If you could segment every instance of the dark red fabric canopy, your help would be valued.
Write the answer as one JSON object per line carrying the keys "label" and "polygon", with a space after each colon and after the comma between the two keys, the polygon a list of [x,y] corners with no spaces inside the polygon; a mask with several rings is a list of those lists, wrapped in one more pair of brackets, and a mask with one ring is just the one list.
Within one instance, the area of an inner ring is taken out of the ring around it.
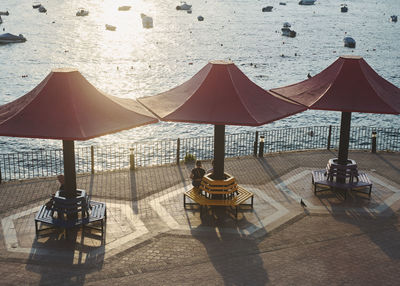
{"label": "dark red fabric canopy", "polygon": [[400,113],[400,89],[378,75],[366,62],[362,57],[350,56],[342,56],[320,73],[309,79],[289,86],[273,89],[270,91],[305,105],[312,109],[351,112],[398,114]]}
{"label": "dark red fabric canopy", "polygon": [[70,140],[85,140],[147,124],[154,123],[158,121],[154,116],[134,100],[119,98],[102,93],[87,81],[76,69],[58,69],[52,71],[36,88],[20,98],[7,104],[0,106],[0,136],[40,138]]}
{"label": "dark red fabric canopy", "polygon": [[138,101],[144,105],[162,120],[169,121],[213,124],[218,125],[236,125],[257,126],[265,124],[305,110],[306,107],[275,95],[261,88],[254,83],[231,62],[214,61],[209,63],[190,79],[181,85],[161,94],[154,96],[139,98]]}

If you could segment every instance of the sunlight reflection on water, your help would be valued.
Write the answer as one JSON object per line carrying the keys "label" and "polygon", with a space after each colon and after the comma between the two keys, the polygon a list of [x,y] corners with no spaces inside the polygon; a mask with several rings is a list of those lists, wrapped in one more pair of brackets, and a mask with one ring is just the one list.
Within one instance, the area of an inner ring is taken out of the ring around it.
{"label": "sunlight reflection on water", "polygon": [[[163,0],[101,1],[63,0],[41,1],[49,13],[43,14],[31,8],[31,1],[7,0],[0,3],[0,10],[10,10],[10,16],[3,16],[4,23],[0,27],[11,33],[17,34],[21,33],[28,39],[27,43],[0,46],[0,104],[4,104],[25,94],[38,84],[53,68],[69,66],[76,67],[94,85],[101,90],[115,96],[134,98],[156,94],[167,90],[189,79],[211,59],[231,59],[252,80],[265,89],[286,85],[305,79],[307,73],[316,74],[329,65],[340,55],[349,53],[363,56],[378,73],[396,85],[400,86],[400,54],[398,50],[400,38],[400,24],[387,21],[390,15],[400,11],[397,0],[378,1],[348,0],[349,13],[340,13],[339,2],[332,0],[317,1],[315,6],[299,6],[296,0],[288,0],[286,6],[276,5],[271,13],[262,13],[263,1],[241,0],[199,0],[189,1],[193,6],[193,14],[175,10],[180,1]],[[123,143],[209,135],[214,134],[211,126],[176,123],[159,123],[79,143],[83,145]],[[340,116],[338,112],[309,111],[260,127],[227,126],[227,133],[261,130],[283,127],[338,124]],[[0,137],[0,153],[51,146],[61,147],[60,141],[44,140],[34,140]],[[400,125],[399,116],[387,115],[353,114],[353,125],[388,127]],[[298,34],[297,38],[285,38],[280,35],[280,29],[284,21],[289,21]],[[344,48],[342,40],[346,32],[357,40],[357,48],[353,50]],[[140,17],[141,12],[154,18],[154,29],[143,29]],[[75,13],[80,6],[91,11],[87,17],[76,17]],[[122,5],[132,5],[131,10],[121,12],[117,8]],[[104,24],[117,26],[116,32],[107,31]],[[202,22],[197,21],[198,14],[206,19]]]}

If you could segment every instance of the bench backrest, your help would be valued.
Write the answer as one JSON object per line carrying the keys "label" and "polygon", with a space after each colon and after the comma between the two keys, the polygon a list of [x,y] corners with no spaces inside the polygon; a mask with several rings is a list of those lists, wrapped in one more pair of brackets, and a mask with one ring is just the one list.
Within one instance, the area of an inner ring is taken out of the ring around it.
{"label": "bench backrest", "polygon": [[350,183],[354,182],[354,180],[358,180],[358,174],[357,165],[355,164],[349,164],[345,166],[344,165],[334,164],[330,162],[329,161],[326,168],[327,174],[327,179],[331,181],[335,179],[337,180],[338,178],[346,180],[347,178]]}
{"label": "bench backrest", "polygon": [[65,199],[67,198],[54,197],[53,210],[62,216],[65,214],[67,215],[81,212],[83,216],[86,210],[86,203],[85,199],[79,198]]}

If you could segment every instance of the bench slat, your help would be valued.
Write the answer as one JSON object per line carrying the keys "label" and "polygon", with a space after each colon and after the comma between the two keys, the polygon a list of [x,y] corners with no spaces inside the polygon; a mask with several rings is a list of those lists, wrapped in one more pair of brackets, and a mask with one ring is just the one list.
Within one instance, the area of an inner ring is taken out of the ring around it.
{"label": "bench slat", "polygon": [[200,205],[221,206],[238,206],[254,196],[252,193],[240,187],[237,189],[238,195],[236,196],[232,199],[209,199],[203,196],[199,193],[199,191],[194,188],[186,192],[184,195],[188,197]]}

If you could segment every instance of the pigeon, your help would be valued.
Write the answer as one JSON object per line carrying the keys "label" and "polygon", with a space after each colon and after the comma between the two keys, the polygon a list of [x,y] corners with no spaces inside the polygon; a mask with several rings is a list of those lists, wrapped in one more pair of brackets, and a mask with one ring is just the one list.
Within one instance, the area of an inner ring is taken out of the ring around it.
{"label": "pigeon", "polygon": [[307,207],[303,200],[301,199],[300,203],[303,208]]}

